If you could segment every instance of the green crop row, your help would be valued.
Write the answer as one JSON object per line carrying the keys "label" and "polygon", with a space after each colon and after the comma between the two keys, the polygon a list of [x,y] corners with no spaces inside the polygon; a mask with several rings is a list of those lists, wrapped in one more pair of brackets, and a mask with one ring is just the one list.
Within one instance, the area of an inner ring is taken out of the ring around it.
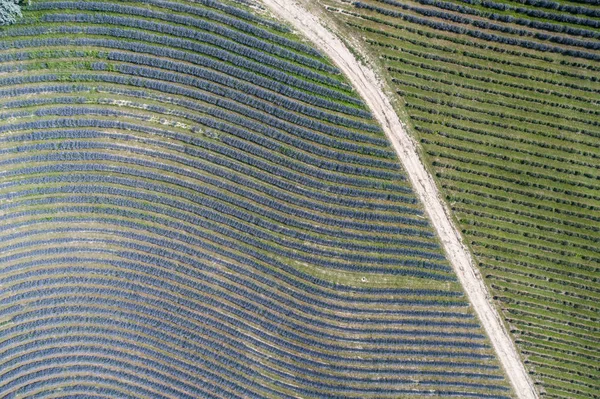
{"label": "green crop row", "polygon": [[[569,57],[566,43],[575,43],[568,29],[570,16],[555,12],[552,24],[563,26],[564,48],[546,51],[536,42],[527,47],[521,39],[545,37],[533,11],[545,6],[539,2],[531,3],[518,23],[505,15],[494,21],[478,2],[459,0],[440,2],[432,0],[369,0],[350,5],[331,0],[324,3],[337,7],[338,12],[330,14],[349,32],[355,33],[384,73],[385,81],[401,100],[402,113],[409,117],[406,121],[423,148],[424,159],[432,171],[465,236],[526,360],[532,374],[548,397],[564,398],[585,397],[600,389],[600,373],[583,365],[597,362],[597,301],[600,290],[598,275],[600,231],[600,173],[600,110],[593,94],[600,92],[597,62]],[[588,42],[589,59],[599,57],[597,41]],[[586,34],[597,35],[599,30],[589,18],[586,23]],[[485,2],[495,11],[507,9],[506,3]],[[594,10],[581,4],[581,13],[594,14]],[[474,24],[482,29],[476,33],[464,24]],[[484,22],[474,22],[469,15],[480,15]],[[578,340],[571,349],[570,340]],[[545,361],[549,365],[538,372]]]}

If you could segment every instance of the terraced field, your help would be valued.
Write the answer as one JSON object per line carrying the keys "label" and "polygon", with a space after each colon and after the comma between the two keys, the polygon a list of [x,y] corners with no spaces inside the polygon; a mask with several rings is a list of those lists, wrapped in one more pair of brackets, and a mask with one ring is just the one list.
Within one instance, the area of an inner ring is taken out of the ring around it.
{"label": "terraced field", "polygon": [[600,270],[600,149],[600,73],[600,8],[595,1],[492,1],[370,0],[351,3],[326,0],[322,2],[344,30],[361,39],[356,44],[364,47],[381,68],[381,76],[402,102],[397,109],[423,147],[423,154],[475,256],[496,301],[516,339],[521,352],[544,398],[597,398],[600,391],[600,332],[599,328]]}
{"label": "terraced field", "polygon": [[360,99],[329,61],[255,6],[210,0],[186,1],[38,1],[24,10],[24,19],[0,32],[0,397],[32,397],[199,398],[288,397],[348,398],[441,396],[446,397],[508,398],[513,395],[488,343],[387,140]]}

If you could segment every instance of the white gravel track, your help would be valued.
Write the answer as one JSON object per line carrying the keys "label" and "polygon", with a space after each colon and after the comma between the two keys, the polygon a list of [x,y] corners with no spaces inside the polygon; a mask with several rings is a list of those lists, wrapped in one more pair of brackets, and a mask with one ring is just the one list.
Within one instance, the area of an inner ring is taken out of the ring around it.
{"label": "white gravel track", "polygon": [[450,212],[442,200],[434,180],[424,166],[419,157],[416,144],[406,131],[405,126],[399,119],[389,99],[384,92],[383,86],[372,69],[359,62],[339,38],[325,26],[336,29],[331,22],[325,24],[327,17],[323,15],[316,16],[307,9],[305,3],[294,0],[261,0],[271,12],[294,27],[313,43],[334,62],[351,82],[368,106],[391,142],[417,194],[421,200],[440,239],[443,247],[483,326],[488,335],[501,363],[505,370],[518,398],[527,399],[538,398],[534,385],[525,368],[498,312],[491,301],[491,297],[471,256],[451,218]]}

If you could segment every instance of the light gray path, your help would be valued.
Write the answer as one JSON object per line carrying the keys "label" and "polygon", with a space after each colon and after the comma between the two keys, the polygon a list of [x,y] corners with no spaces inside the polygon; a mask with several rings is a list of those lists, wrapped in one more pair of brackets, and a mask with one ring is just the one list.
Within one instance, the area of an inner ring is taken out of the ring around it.
{"label": "light gray path", "polygon": [[322,15],[317,16],[308,11],[306,3],[293,0],[261,0],[276,16],[290,24],[310,40],[336,64],[351,82],[368,106],[390,140],[430,218],[451,263],[497,353],[518,398],[531,399],[538,397],[533,384],[503,323],[500,316],[492,303],[489,293],[467,247],[463,243],[460,233],[454,225],[448,209],[442,201],[434,180],[425,168],[419,157],[416,145],[399,119],[389,99],[384,93],[383,86],[372,69],[360,63],[339,38],[326,27],[326,16]]}

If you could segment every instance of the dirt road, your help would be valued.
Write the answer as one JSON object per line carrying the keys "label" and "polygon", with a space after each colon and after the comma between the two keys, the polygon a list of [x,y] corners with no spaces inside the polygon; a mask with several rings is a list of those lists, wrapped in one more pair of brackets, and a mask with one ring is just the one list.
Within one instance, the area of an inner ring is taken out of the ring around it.
{"label": "dirt road", "polygon": [[338,37],[327,28],[335,29],[334,25],[327,21],[327,17],[313,10],[318,17],[309,11],[306,4],[295,0],[261,0],[273,13],[289,23],[308,38],[322,51],[329,56],[348,78],[365,101],[391,141],[413,185],[415,191],[421,199],[451,263],[493,345],[514,389],[517,396],[524,399],[532,399],[538,396],[513,343],[503,324],[471,256],[451,218],[448,209],[442,201],[433,178],[427,171],[419,158],[416,145],[399,119],[374,72],[369,68],[359,62]]}

